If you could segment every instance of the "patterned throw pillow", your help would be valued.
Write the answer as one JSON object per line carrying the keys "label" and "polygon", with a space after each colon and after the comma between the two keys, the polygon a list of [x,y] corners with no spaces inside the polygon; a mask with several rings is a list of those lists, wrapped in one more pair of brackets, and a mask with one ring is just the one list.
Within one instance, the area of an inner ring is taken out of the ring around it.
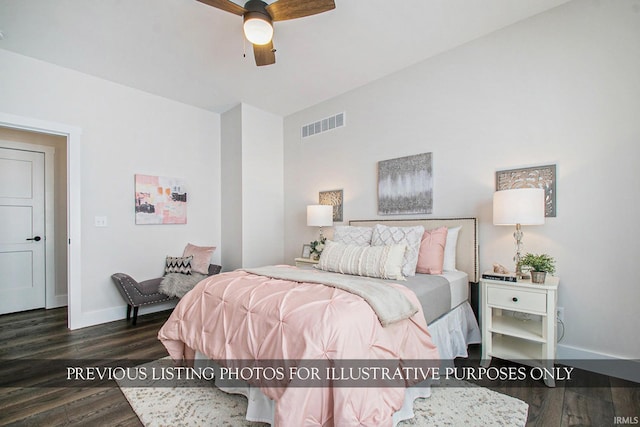
{"label": "patterned throw pillow", "polygon": [[183,252],[183,257],[193,256],[193,259],[191,263],[192,267],[192,271],[202,274],[208,274],[209,264],[210,266],[211,257],[216,248],[217,247],[204,247],[193,245],[189,243],[185,248]]}
{"label": "patterned throw pillow", "polygon": [[447,227],[440,227],[432,230],[426,230],[423,235],[420,247],[417,265],[416,268],[416,273],[427,274],[442,274],[443,270],[445,246],[447,239]]}
{"label": "patterned throw pillow", "polygon": [[192,270],[191,263],[193,256],[183,257],[176,257],[166,256],[165,274],[173,273],[190,274]]}
{"label": "patterned throw pillow", "polygon": [[402,261],[405,250],[405,244],[382,246],[370,246],[348,245],[327,240],[319,261],[317,267],[322,270],[341,273],[378,278],[398,280],[404,280],[401,271]]}
{"label": "patterned throw pillow", "polygon": [[354,244],[360,246],[370,246],[373,232],[373,227],[351,226],[334,226],[334,234],[333,241],[336,242],[346,244]]}
{"label": "patterned throw pillow", "polygon": [[421,240],[424,233],[424,226],[402,227],[393,227],[377,224],[373,232],[372,239],[372,246],[378,246],[396,244],[405,244],[406,248],[403,261],[402,272],[403,276],[414,276],[416,268]]}

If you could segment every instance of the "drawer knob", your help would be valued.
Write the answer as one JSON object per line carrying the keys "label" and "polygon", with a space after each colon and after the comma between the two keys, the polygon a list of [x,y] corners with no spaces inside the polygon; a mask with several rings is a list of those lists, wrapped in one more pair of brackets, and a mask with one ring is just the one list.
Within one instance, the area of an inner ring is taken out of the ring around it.
{"label": "drawer knob", "polygon": [[514,302],[518,302],[518,298],[517,297],[513,297],[512,300]]}

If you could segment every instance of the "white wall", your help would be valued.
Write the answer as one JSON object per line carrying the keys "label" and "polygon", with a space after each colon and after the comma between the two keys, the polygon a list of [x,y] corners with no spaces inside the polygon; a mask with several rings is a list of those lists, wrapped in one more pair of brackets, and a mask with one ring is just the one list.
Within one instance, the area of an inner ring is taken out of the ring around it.
{"label": "white wall", "polygon": [[243,155],[242,174],[243,189],[242,196],[244,228],[243,233],[243,267],[253,267],[283,263],[284,243],[284,176],[283,153],[283,117],[269,113],[246,104],[242,104],[242,130],[243,140],[242,151]]}
{"label": "white wall", "polygon": [[242,106],[239,105],[221,115],[221,159],[222,185],[221,194],[222,226],[222,265],[224,271],[231,271],[242,266],[243,234],[242,193]]}
{"label": "white wall", "polygon": [[283,220],[284,202],[283,163],[283,118],[245,104],[240,104],[222,115],[222,150],[223,190],[222,194],[223,216],[223,243],[228,250],[225,254],[224,270],[231,270],[242,267],[253,267],[283,263],[284,241],[284,224]]}
{"label": "white wall", "polygon": [[[512,228],[493,226],[491,205],[496,170],[548,164],[557,164],[557,218],[549,218],[544,226],[524,228],[525,251],[549,253],[556,258],[560,278],[559,305],[565,307],[566,333],[559,353],[597,354],[640,359],[640,342],[637,338],[640,294],[635,263],[640,256],[640,202],[637,197],[640,177],[636,164],[640,154],[640,16],[635,0],[596,1],[575,1],[482,38],[380,80],[285,118],[285,254],[289,261],[299,255],[301,244],[313,240],[317,231],[305,226],[304,206],[317,200],[318,191],[344,188],[344,220],[377,218],[376,191],[377,161],[425,152],[433,152],[434,182],[434,217],[476,216],[480,219],[481,269],[487,269],[496,261],[511,266],[513,253]],[[300,126],[342,111],[347,113],[346,127],[300,141]]]}
{"label": "white wall", "polygon": [[[124,317],[124,303],[111,281],[110,275],[121,270],[140,280],[160,276],[166,255],[180,255],[187,242],[199,245],[218,245],[220,241],[220,119],[219,115],[0,49],[0,112],[75,126],[82,129],[82,191],[82,271],[81,275],[83,326]],[[188,187],[188,225],[135,225],[134,210],[134,177],[135,173],[180,177],[186,180]],[[109,227],[95,228],[94,216],[107,216]],[[215,252],[213,261],[220,263],[220,252]]]}

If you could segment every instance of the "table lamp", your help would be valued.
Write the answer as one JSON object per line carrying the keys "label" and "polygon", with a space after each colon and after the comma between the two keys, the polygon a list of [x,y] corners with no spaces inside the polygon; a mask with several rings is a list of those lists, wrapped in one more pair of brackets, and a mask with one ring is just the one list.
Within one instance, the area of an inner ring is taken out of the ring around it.
{"label": "table lamp", "polygon": [[307,226],[315,226],[319,227],[320,240],[323,240],[322,226],[329,226],[333,225],[333,206],[329,205],[308,205],[307,208]]}
{"label": "table lamp", "polygon": [[520,264],[523,233],[521,229],[521,225],[540,225],[545,223],[545,193],[543,188],[521,188],[517,189],[502,190],[495,192],[493,198],[493,225],[516,225],[516,230],[513,235],[516,241],[515,247],[516,253],[513,259],[516,265],[516,276],[523,277],[522,270]]}

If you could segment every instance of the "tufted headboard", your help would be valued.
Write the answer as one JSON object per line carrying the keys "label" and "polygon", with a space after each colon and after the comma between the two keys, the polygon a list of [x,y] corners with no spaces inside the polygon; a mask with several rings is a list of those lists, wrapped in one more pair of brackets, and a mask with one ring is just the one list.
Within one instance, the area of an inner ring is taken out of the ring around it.
{"label": "tufted headboard", "polygon": [[479,281],[479,261],[478,238],[478,225],[477,218],[435,218],[431,219],[409,219],[405,220],[401,219],[385,220],[353,220],[349,221],[349,225],[356,226],[375,226],[375,224],[383,224],[389,226],[411,226],[420,225],[424,226],[426,230],[437,228],[443,226],[450,228],[458,226],[462,227],[459,233],[456,256],[456,268],[467,273],[469,277],[469,281],[474,283]]}

